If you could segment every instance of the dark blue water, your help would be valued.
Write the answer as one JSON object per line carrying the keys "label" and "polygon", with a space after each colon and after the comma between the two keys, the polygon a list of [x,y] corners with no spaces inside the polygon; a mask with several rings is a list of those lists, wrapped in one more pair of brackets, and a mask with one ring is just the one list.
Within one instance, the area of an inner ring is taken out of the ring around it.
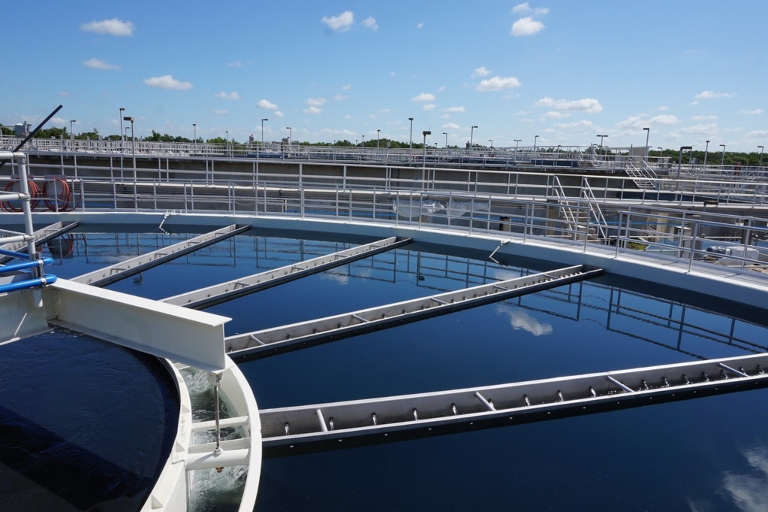
{"label": "dark blue water", "polygon": [[[759,390],[608,413],[389,444],[264,460],[257,510],[638,510],[743,511],[768,510],[768,437],[765,433],[767,391]],[[768,338],[762,311],[625,279],[601,278],[478,308],[241,365],[262,408],[315,403],[475,386],[763,352]],[[436,247],[413,247],[393,251],[208,309],[233,318],[225,328],[231,334],[345,312],[507,278],[553,267],[545,262],[507,261],[498,266],[481,253],[453,254]],[[265,232],[260,236],[240,236],[109,287],[113,289],[158,299],[343,249],[345,243],[292,239]],[[54,273],[64,277],[78,275],[127,256],[139,244],[142,252],[180,241],[185,235],[77,234],[71,258],[59,258]]]}
{"label": "dark blue water", "polygon": [[170,452],[178,423],[179,402],[175,384],[168,378],[168,372],[156,358],[85,336],[59,331],[0,346],[0,511],[47,511],[102,510],[131,512],[139,509],[150,493]]}

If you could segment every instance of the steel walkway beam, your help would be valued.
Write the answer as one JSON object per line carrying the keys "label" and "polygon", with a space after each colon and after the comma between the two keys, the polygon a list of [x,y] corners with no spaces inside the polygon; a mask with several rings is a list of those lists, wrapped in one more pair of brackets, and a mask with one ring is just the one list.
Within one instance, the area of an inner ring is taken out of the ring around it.
{"label": "steel walkway beam", "polygon": [[[57,222],[50,225],[33,233],[35,240],[35,245],[39,246],[72,230],[78,226],[79,221],[71,222]],[[17,252],[26,252],[28,244],[25,240],[21,242],[11,243],[0,245],[0,249]],[[12,259],[11,257],[0,255],[0,264],[4,264]]]}
{"label": "steel walkway beam", "polygon": [[602,275],[602,269],[588,269],[584,266],[579,265],[517,278],[372,308],[269,329],[226,337],[226,350],[231,357],[237,359],[266,357],[280,353],[328,342],[363,333],[392,327],[540,291]]}
{"label": "steel walkway beam", "polygon": [[409,244],[411,239],[403,239],[396,237],[392,237],[313,259],[289,265],[276,269],[185,293],[164,299],[163,302],[197,309],[201,309],[236,298],[342,265]]}
{"label": "steel walkway beam", "polygon": [[363,400],[260,410],[264,453],[276,455],[297,453],[306,450],[330,449],[499,426],[505,426],[701,397],[768,386],[768,354],[754,355],[555,378],[517,383]]}
{"label": "steel walkway beam", "polygon": [[200,236],[133,258],[115,264],[74,278],[69,281],[100,287],[106,286],[159,265],[249,230],[250,226],[243,226],[231,225]]}

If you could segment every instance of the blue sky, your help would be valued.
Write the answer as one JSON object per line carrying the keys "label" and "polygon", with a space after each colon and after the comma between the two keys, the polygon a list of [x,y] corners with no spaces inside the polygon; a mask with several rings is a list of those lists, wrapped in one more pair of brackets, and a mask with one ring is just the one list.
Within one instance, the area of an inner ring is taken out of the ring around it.
{"label": "blue sky", "polygon": [[147,135],[153,130],[192,138],[196,123],[198,137],[260,138],[262,117],[266,141],[289,136],[302,141],[369,140],[382,136],[407,142],[413,116],[413,140],[421,142],[423,130],[431,130],[430,142],[464,145],[473,134],[473,142],[497,147],[534,144],[549,146],[599,144],[598,134],[606,134],[605,146],[644,146],[648,126],[651,147],[677,148],[685,144],[703,150],[708,139],[710,150],[754,151],[768,142],[766,72],[768,1],[654,0],[453,1],[274,1],[236,0],[223,2],[46,0],[38,2],[7,2],[3,5],[5,72],[0,84],[0,124],[9,125],[25,120],[34,126],[61,103],[64,107],[50,125],[68,127],[73,118],[75,132],[97,129],[102,134],[118,133],[119,107],[136,119],[136,135]]}

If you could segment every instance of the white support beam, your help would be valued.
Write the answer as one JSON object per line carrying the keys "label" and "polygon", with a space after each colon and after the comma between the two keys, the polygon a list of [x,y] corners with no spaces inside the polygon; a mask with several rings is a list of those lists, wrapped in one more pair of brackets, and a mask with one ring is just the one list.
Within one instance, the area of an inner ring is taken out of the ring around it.
{"label": "white support beam", "polygon": [[163,357],[208,371],[217,371],[225,369],[233,364],[224,351],[224,325],[230,318],[154,301],[66,280],[60,278],[56,283],[44,289],[44,301],[48,318],[51,323],[158,356]]}
{"label": "white support beam", "polygon": [[40,289],[28,289],[10,293],[0,294],[0,310],[3,314],[0,318],[0,344],[16,341],[23,338],[36,335],[50,330],[43,307],[35,307],[39,303]]}

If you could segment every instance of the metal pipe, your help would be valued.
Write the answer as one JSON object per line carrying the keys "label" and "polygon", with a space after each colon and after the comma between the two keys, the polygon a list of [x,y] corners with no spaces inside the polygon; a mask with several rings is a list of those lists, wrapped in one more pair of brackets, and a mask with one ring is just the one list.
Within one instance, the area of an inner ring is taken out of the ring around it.
{"label": "metal pipe", "polygon": [[[7,273],[30,268],[40,268],[44,266],[44,264],[52,264],[53,262],[52,258],[48,257],[45,258],[25,261],[11,264],[0,267],[0,274],[5,274]],[[24,257],[28,257],[25,254]]]}
{"label": "metal pipe", "polygon": [[54,275],[44,275],[46,276],[2,285],[0,285],[0,293],[3,293],[34,288],[54,283],[58,278]]}

